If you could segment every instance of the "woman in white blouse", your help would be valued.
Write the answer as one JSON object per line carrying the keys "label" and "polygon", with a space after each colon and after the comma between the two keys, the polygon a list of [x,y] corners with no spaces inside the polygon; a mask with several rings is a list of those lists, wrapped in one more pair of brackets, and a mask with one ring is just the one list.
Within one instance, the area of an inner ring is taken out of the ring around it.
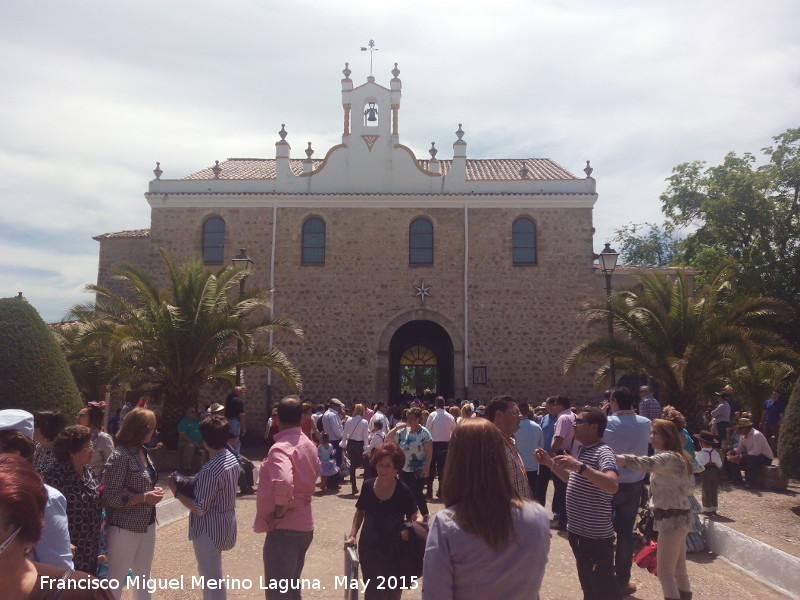
{"label": "woman in white blouse", "polygon": [[686,539],[693,517],[690,508],[689,495],[693,486],[693,461],[683,449],[681,433],[673,422],[656,418],[652,422],[651,443],[657,454],[649,456],[620,455],[616,457],[619,465],[630,470],[651,472],[651,507],[654,513],[654,529],[659,532],[657,552],[658,576],[665,600],[691,600],[692,596],[686,565]]}

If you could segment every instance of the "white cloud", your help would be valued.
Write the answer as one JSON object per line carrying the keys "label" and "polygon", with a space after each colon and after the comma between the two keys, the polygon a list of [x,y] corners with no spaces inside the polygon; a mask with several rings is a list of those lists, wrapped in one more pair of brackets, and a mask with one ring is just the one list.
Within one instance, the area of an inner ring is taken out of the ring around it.
{"label": "white cloud", "polygon": [[[0,202],[3,296],[23,290],[49,319],[59,318],[82,284],[96,278],[97,248],[93,234],[147,226],[150,212],[142,196],[157,160],[169,178],[180,177],[229,157],[272,157],[280,123],[285,123],[296,157],[310,140],[320,157],[341,134],[340,71],[348,60],[355,81],[362,81],[369,70],[369,54],[358,51],[372,36],[379,50],[373,55],[376,79],[386,82],[394,62],[398,62],[404,87],[399,129],[403,141],[423,157],[434,140],[442,158],[448,158],[458,123],[463,123],[471,157],[549,157],[578,174],[590,158],[601,196],[594,213],[597,248],[626,222],[661,221],[659,196],[674,165],[693,159],[719,161],[729,150],[757,152],[786,127],[796,127],[800,12],[792,0],[641,3],[636,1],[518,0],[494,3],[448,0],[435,3],[379,3],[360,1],[269,3],[233,0],[222,5],[210,1],[111,3],[98,0],[76,3],[43,0],[35,3],[0,3],[0,76],[6,84],[0,103]],[[53,274],[25,273],[32,258]]]}

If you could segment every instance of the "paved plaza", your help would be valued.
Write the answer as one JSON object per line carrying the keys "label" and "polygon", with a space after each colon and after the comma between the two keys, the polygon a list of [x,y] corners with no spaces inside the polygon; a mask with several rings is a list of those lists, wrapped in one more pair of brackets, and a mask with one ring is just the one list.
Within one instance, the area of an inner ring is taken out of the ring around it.
{"label": "paved plaza", "polygon": [[[335,577],[343,575],[343,539],[352,522],[355,499],[352,495],[327,495],[314,497],[313,505],[316,527],[314,540],[307,557],[303,578],[316,579],[324,589],[304,591],[303,598],[324,599],[344,599],[344,589],[335,587]],[[692,554],[689,560],[689,572],[696,598],[700,600],[756,599],[766,600],[791,598],[758,581],[721,558],[708,554]],[[264,590],[257,589],[263,572],[261,556],[264,535],[252,533],[251,528],[255,512],[255,495],[239,497],[237,502],[238,540],[235,548],[224,554],[224,572],[235,582],[252,582],[253,588],[249,590],[229,590],[228,597],[232,599],[263,598]],[[153,577],[162,580],[184,576],[184,589],[155,592],[154,597],[179,600],[201,598],[200,589],[191,589],[191,577],[197,573],[192,547],[187,538],[188,520],[184,518],[163,526],[158,531]],[[582,596],[571,551],[565,536],[554,532],[549,559],[541,595],[542,600],[579,600]],[[663,598],[656,577],[634,566],[633,578],[639,589],[631,598],[635,600],[659,600]],[[406,591],[402,597],[412,600],[421,598],[421,591]],[[439,501],[431,505],[432,514],[443,507]],[[131,598],[127,591],[122,598]]]}

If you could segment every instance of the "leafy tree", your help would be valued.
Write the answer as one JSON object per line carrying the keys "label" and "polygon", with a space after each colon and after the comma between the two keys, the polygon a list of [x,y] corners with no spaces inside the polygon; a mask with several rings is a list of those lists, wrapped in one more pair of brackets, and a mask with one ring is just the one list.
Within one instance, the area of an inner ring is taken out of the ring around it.
{"label": "leafy tree", "polygon": [[778,456],[780,463],[780,467],[785,476],[800,480],[800,381],[798,381],[793,388],[781,426],[778,445]]}
{"label": "leafy tree", "polygon": [[682,238],[677,235],[674,227],[670,224],[660,225],[646,222],[641,224],[630,224],[617,229],[613,241],[618,244],[622,261],[628,265],[665,267],[678,265],[682,255]]}
{"label": "leafy tree", "polygon": [[47,326],[34,308],[23,298],[0,298],[0,409],[19,408],[30,411],[43,409],[60,410],[68,417],[75,415],[84,406],[64,356]]}
{"label": "leafy tree", "polygon": [[[702,401],[735,376],[742,380],[742,370],[771,379],[785,376],[800,365],[800,357],[774,328],[775,316],[791,315],[792,309],[782,300],[762,297],[725,300],[734,280],[734,269],[724,268],[711,281],[696,292],[690,288],[685,274],[681,269],[673,280],[660,273],[642,271],[637,277],[637,289],[615,291],[608,305],[605,300],[587,304],[580,313],[590,327],[605,326],[611,313],[614,325],[614,336],[602,335],[583,342],[572,351],[565,362],[565,373],[587,362],[615,358],[617,370],[650,376],[658,383],[662,404],[670,404],[681,410],[695,431],[702,426],[700,407]],[[604,362],[596,371],[596,384],[607,382],[609,365]]]}
{"label": "leafy tree", "polygon": [[270,318],[268,294],[258,289],[239,299],[237,289],[246,272],[230,267],[223,267],[213,273],[206,269],[199,258],[177,267],[162,248],[160,252],[167,269],[169,287],[163,291],[146,272],[132,265],[120,265],[115,270],[115,277],[125,283],[126,295],[121,295],[101,285],[89,285],[86,289],[96,295],[96,301],[73,307],[72,316],[81,323],[78,337],[73,346],[76,351],[84,350],[91,363],[96,355],[103,354],[108,362],[105,368],[114,383],[121,383],[159,395],[164,399],[162,428],[169,444],[177,440],[177,423],[183,416],[187,407],[197,402],[199,390],[207,382],[214,380],[234,381],[236,367],[263,367],[278,373],[290,389],[297,390],[301,385],[301,375],[281,351],[260,341],[264,333],[272,331],[301,336],[303,331],[291,320]]}
{"label": "leafy tree", "polygon": [[[683,264],[702,269],[708,279],[724,260],[734,259],[739,274],[737,285],[738,293],[744,296],[765,295],[786,300],[800,315],[800,128],[789,130],[773,138],[775,145],[761,149],[767,162],[756,167],[756,157],[748,152],[741,156],[729,152],[721,165],[709,167],[702,160],[678,165],[668,179],[668,189],[661,197],[668,226],[696,228],[683,243]],[[795,321],[789,335],[795,344],[800,343],[800,323]]]}
{"label": "leafy tree", "polygon": [[51,329],[66,358],[79,392],[85,401],[100,401],[105,399],[105,386],[114,379],[114,375],[110,370],[111,365],[108,359],[108,349],[103,347],[98,342],[90,345],[82,343],[82,333],[85,329],[85,324],[75,321],[70,321],[51,325]]}

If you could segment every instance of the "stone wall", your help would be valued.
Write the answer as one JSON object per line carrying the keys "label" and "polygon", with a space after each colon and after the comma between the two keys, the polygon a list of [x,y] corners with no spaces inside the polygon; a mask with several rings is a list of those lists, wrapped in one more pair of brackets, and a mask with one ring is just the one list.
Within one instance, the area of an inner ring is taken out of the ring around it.
{"label": "stone wall", "polygon": [[[304,398],[316,403],[334,397],[347,401],[375,401],[384,397],[379,393],[387,376],[379,350],[382,338],[392,337],[388,325],[405,312],[421,308],[451,325],[454,333],[464,339],[464,208],[280,208],[278,214],[274,291],[275,315],[298,321],[306,334],[301,341],[278,335],[274,341],[303,372]],[[548,394],[567,393],[577,402],[596,399],[589,369],[567,378],[560,373],[566,355],[588,332],[574,316],[580,305],[595,294],[594,282],[591,209],[480,209],[469,209],[469,339],[468,396],[482,402],[502,392],[532,402],[541,402]],[[220,216],[226,221],[226,265],[242,246],[256,263],[246,285],[269,289],[273,208],[220,208],[153,208],[149,247],[151,268],[159,271],[158,247],[165,247],[178,264],[200,253],[202,224],[209,216]],[[537,265],[516,266],[511,263],[511,223],[524,214],[537,223]],[[408,227],[413,218],[426,216],[434,225],[434,264],[424,266],[408,265]],[[301,224],[310,216],[319,216],[327,223],[325,266],[301,265]],[[267,375],[263,370],[247,370],[248,406],[253,433],[266,421]],[[487,366],[488,384],[471,386],[472,365]],[[464,391],[464,362],[455,361],[456,396]],[[413,288],[423,280],[432,287],[423,307]],[[201,397],[207,403],[219,400],[224,391],[217,385]],[[275,401],[288,391],[275,377],[270,394]]]}
{"label": "stone wall", "polygon": [[112,278],[114,267],[121,263],[129,263],[144,268],[149,267],[150,240],[146,235],[137,237],[116,237],[96,238],[100,242],[98,275],[97,283],[108,287],[119,294],[124,292],[123,284]]}

